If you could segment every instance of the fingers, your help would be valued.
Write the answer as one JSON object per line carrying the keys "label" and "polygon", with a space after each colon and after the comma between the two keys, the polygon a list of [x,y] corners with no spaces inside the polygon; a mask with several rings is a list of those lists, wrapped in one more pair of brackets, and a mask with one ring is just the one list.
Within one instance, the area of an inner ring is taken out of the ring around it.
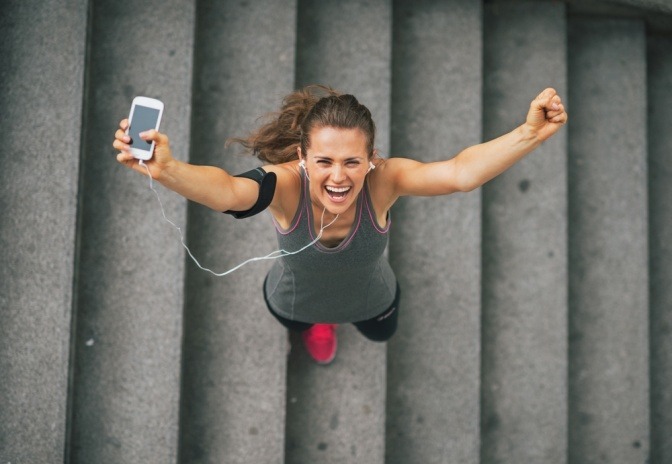
{"label": "fingers", "polygon": [[554,104],[552,107],[553,109],[546,112],[546,115],[547,119],[551,119],[561,115],[566,112],[565,111],[564,104],[563,106],[560,102],[559,104]]}
{"label": "fingers", "polygon": [[547,88],[538,95],[532,103],[532,106],[539,110],[543,110],[547,121],[555,123],[564,123],[567,119],[567,115],[561,99],[554,88]]}
{"label": "fingers", "polygon": [[127,153],[130,155],[129,150],[130,152],[130,146],[128,145],[130,142],[130,137],[120,130],[115,133],[115,139],[112,145],[118,151]]}
{"label": "fingers", "polygon": [[131,153],[123,151],[117,154],[117,161],[123,164],[127,164],[132,163],[136,160]]}
{"label": "fingers", "polygon": [[128,127],[128,119],[122,119],[117,130],[114,135],[115,139],[112,144],[115,149],[122,151],[129,152],[130,148],[128,144],[131,142],[130,136],[125,133]]}
{"label": "fingers", "polygon": [[561,102],[561,100],[554,88],[548,88],[543,91],[532,101],[531,106],[536,109],[551,110],[559,110],[558,106]]}
{"label": "fingers", "polygon": [[567,120],[567,114],[564,106],[559,96],[556,95],[551,99],[549,107],[551,109],[546,109],[546,118],[549,122],[556,123],[565,123]]}
{"label": "fingers", "polygon": [[[129,151],[131,140],[130,135],[126,134],[124,126],[127,126],[126,119],[120,124],[120,128],[115,133],[115,139],[112,144],[114,148],[120,151]],[[168,137],[164,134],[163,134],[153,129],[152,130],[146,131],[139,134],[142,139],[148,141],[153,141],[158,145],[168,145]]]}

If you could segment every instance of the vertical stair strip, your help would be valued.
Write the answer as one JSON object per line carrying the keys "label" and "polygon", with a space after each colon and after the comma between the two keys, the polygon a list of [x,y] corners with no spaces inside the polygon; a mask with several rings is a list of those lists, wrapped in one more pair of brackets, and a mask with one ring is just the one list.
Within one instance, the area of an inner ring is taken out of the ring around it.
{"label": "vertical stair strip", "polygon": [[[92,2],[89,84],[83,179],[75,367],[72,405],[73,417],[70,453],[72,462],[177,462],[184,265],[184,254],[175,230],[163,220],[160,208],[146,178],[118,164],[111,144],[120,119],[127,117],[133,97],[140,95],[162,99],[166,105],[161,130],[169,135],[175,156],[184,160],[188,150],[194,8],[193,1],[146,1],[130,10],[122,4],[109,2]],[[186,206],[184,200],[158,186],[168,217],[178,223],[184,223]]]}
{"label": "vertical stair strip", "polygon": [[651,415],[652,423],[651,464],[672,462],[672,374],[672,285],[672,247],[669,242],[672,235],[672,138],[668,114],[672,103],[672,39],[665,36],[653,36],[648,39],[648,135],[649,159],[649,246],[651,290],[650,332],[651,362]]}
{"label": "vertical stair strip", "polygon": [[[388,343],[388,376],[386,461],[390,463],[436,462],[437,458],[445,462],[477,463],[479,459],[479,419],[481,231],[480,192],[440,198],[402,198],[394,208],[390,259],[400,280],[402,294],[398,334]],[[394,3],[392,119],[391,142],[393,156],[414,158],[426,162],[449,159],[462,149],[481,141],[482,73],[482,8],[480,2],[457,0],[438,2],[424,0],[411,3],[399,1]]]}
{"label": "vertical stair strip", "polygon": [[[567,430],[567,221],[567,127],[508,171],[483,187],[483,236],[482,424],[481,463],[516,462],[566,462]],[[484,139],[489,140],[507,132],[523,122],[531,100],[546,87],[555,87],[567,105],[566,19],[564,5],[550,2],[510,2],[485,4]]]}
{"label": "vertical stair strip", "polygon": [[572,18],[569,25],[569,67],[571,116],[569,122],[569,305],[569,460],[570,464],[592,462],[629,463],[646,461],[649,449],[648,292],[647,239],[646,98],[646,49],[643,23],[633,20]]}
{"label": "vertical stair strip", "polygon": [[[189,259],[187,264],[180,459],[184,463],[282,463],[284,450],[287,336],[267,310],[263,299],[262,284],[270,263],[252,263],[227,276],[217,277],[201,270]],[[237,174],[262,165],[254,156],[243,156],[240,145],[224,146],[227,138],[245,135],[257,127],[259,117],[278,108],[284,95],[292,89],[294,78],[296,31],[296,2],[252,1],[199,2],[197,11],[191,163],[222,167],[231,174]],[[264,255],[277,248],[272,221],[267,212],[248,219],[238,220],[196,204],[189,204],[189,242],[195,255],[205,267],[222,272],[254,256]]]}
{"label": "vertical stair strip", "polygon": [[[305,353],[300,337],[294,337],[288,372],[287,435],[286,463],[329,462],[361,462],[380,464],[384,462],[385,439],[386,345],[366,340],[351,324],[338,327],[339,346],[336,361],[326,368],[315,364]],[[353,94],[371,110],[377,126],[376,146],[385,152],[389,146],[389,117],[391,58],[391,32],[392,4],[387,0],[364,2],[349,0],[339,2],[299,1],[297,52],[297,88],[312,83],[327,84],[341,91]]]}
{"label": "vertical stair strip", "polygon": [[[65,451],[69,354],[71,331],[71,311],[76,250],[76,215],[84,86],[87,10],[85,1],[74,1],[68,6],[56,1],[3,2],[0,18],[2,64],[0,72],[0,212],[0,462],[63,462]],[[68,52],[60,55],[52,53],[54,43]]]}

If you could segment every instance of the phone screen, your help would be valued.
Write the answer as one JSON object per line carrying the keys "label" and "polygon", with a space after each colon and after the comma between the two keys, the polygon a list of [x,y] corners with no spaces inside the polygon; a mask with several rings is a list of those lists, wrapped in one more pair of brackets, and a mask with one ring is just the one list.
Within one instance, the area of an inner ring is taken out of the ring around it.
{"label": "phone screen", "polygon": [[151,141],[148,142],[140,138],[139,134],[144,131],[157,128],[156,127],[159,115],[159,110],[138,105],[136,105],[133,112],[131,124],[129,131],[129,135],[131,139],[130,146],[134,148],[149,151],[151,148]]}

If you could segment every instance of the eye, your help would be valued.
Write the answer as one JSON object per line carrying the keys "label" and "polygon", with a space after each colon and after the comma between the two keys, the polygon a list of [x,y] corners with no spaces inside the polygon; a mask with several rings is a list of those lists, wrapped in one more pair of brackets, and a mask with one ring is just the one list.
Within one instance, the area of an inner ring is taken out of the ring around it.
{"label": "eye", "polygon": [[352,161],[348,161],[346,164],[349,166],[354,167],[356,167],[360,165],[359,161],[353,160]]}
{"label": "eye", "polygon": [[316,160],[317,164],[320,165],[326,166],[330,164],[331,163],[327,160]]}

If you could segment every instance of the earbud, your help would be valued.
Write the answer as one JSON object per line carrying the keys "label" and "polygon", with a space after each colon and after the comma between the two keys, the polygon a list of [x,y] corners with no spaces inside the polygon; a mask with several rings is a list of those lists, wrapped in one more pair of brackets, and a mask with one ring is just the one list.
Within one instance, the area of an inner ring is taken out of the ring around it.
{"label": "earbud", "polygon": [[369,168],[367,172],[367,173],[376,168],[376,167],[370,160],[369,164]]}
{"label": "earbud", "polygon": [[306,168],[305,159],[301,159],[298,165],[304,170],[305,174],[307,179],[310,179]]}

